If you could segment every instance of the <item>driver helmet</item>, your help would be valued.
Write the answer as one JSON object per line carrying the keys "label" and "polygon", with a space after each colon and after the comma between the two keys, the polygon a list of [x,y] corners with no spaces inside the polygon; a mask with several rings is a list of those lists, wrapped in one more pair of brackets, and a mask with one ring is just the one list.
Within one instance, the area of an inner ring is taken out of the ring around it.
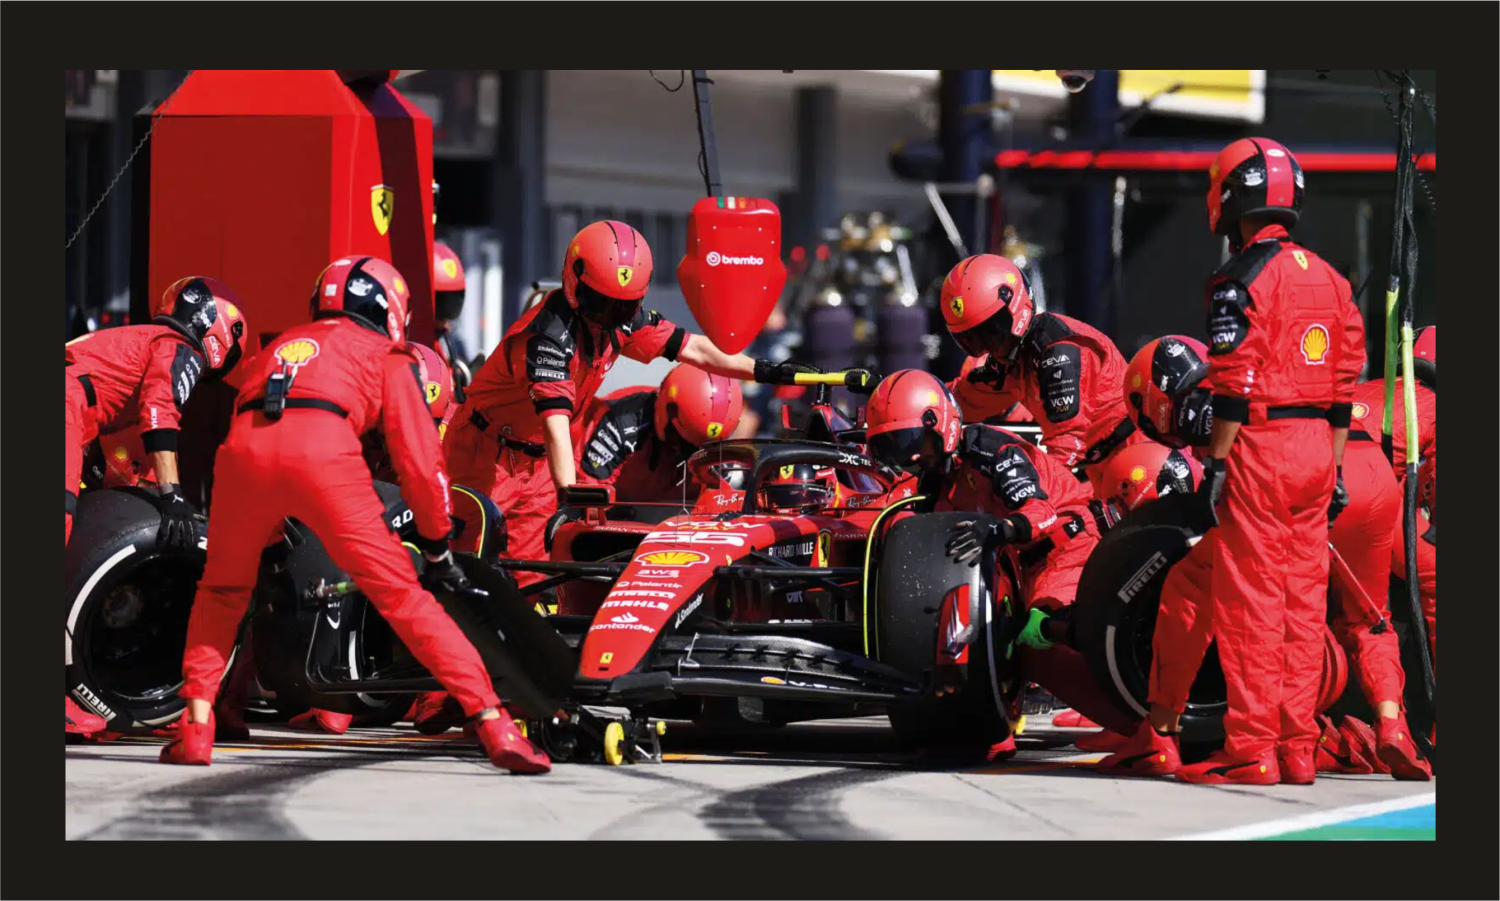
{"label": "driver helmet", "polygon": [[866,413],[866,440],[870,453],[884,464],[914,474],[919,467],[919,457],[929,439],[945,456],[955,454],[959,446],[962,418],[958,405],[944,383],[934,375],[920,370],[901,370],[887,377],[877,386],[870,399]]}
{"label": "driver helmet", "polygon": [[156,305],[153,322],[165,325],[187,338],[206,357],[209,375],[221,376],[234,368],[245,352],[248,328],[234,292],[221,281],[209,277],[189,276],[178,280],[170,285]]}
{"label": "driver helmet", "polygon": [[1127,366],[1123,394],[1137,425],[1145,436],[1168,447],[1178,448],[1206,443],[1211,422],[1211,391],[1201,385],[1209,370],[1207,347],[1201,342],[1185,335],[1169,335],[1149,342],[1134,355]]}
{"label": "driver helmet", "polygon": [[758,490],[758,507],[765,512],[805,514],[819,512],[836,504],[838,488],[835,470],[830,467],[820,467],[807,462],[782,466],[762,482]]}
{"label": "driver helmet", "polygon": [[610,331],[629,324],[635,317],[648,290],[653,271],[652,253],[644,237],[632,226],[618,221],[606,220],[592,223],[576,234],[570,243],[562,272],[563,292],[570,305],[594,328]]}
{"label": "driver helmet", "polygon": [[1193,493],[1202,479],[1202,465],[1188,453],[1146,440],[1121,449],[1106,461],[1103,476],[1104,493],[1107,499],[1117,501],[1127,510],[1133,510],[1151,500],[1173,494]]}
{"label": "driver helmet", "polygon": [[976,358],[988,354],[1000,364],[1009,364],[1015,360],[1034,320],[1035,307],[1027,274],[1011,260],[995,254],[981,254],[964,259],[949,272],[942,285],[940,307],[950,334],[966,355]]}

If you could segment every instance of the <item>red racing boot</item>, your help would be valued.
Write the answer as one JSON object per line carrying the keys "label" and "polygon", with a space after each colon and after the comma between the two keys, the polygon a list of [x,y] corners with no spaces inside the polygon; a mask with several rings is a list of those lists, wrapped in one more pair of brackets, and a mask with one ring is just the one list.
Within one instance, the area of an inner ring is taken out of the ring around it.
{"label": "red racing boot", "polygon": [[476,733],[491,763],[495,766],[515,774],[530,775],[550,773],[551,765],[550,758],[522,735],[509,715],[502,707],[497,718],[477,721]]}
{"label": "red racing boot", "polygon": [[447,693],[442,691],[433,691],[421,694],[414,700],[403,719],[414,724],[440,710]]}
{"label": "red racing boot", "polygon": [[182,714],[177,737],[163,748],[159,758],[161,762],[171,764],[207,766],[211,764],[215,730],[214,717],[211,713],[209,723],[193,723],[188,718],[188,713],[185,709]]}
{"label": "red racing boot", "polygon": [[1291,749],[1278,749],[1277,757],[1281,775],[1280,783],[1286,785],[1310,785],[1315,783],[1317,769],[1314,751],[1295,751]]}
{"label": "red racing boot", "polygon": [[1089,753],[1111,753],[1120,749],[1130,741],[1128,737],[1107,729],[1081,737],[1073,743],[1079,750]]}
{"label": "red racing boot", "polygon": [[71,697],[65,695],[65,734],[74,734],[87,737],[104,731],[108,722],[98,715],[85,711],[76,704]]}
{"label": "red racing boot", "polygon": [[1175,774],[1182,766],[1177,740],[1174,735],[1158,733],[1149,721],[1143,721],[1135,735],[1131,737],[1111,755],[1097,765],[1096,770],[1102,774],[1113,776],[1169,776]]}
{"label": "red racing boot", "polygon": [[1281,774],[1275,756],[1268,754],[1260,759],[1247,761],[1229,757],[1224,750],[1214,752],[1207,760],[1195,764],[1182,766],[1175,775],[1178,780],[1190,783],[1214,785],[1229,784],[1252,785],[1275,785],[1281,782]]}
{"label": "red racing boot", "polygon": [[1055,714],[1052,719],[1052,725],[1056,727],[1069,728],[1100,729],[1099,725],[1073,709],[1068,709]]}
{"label": "red racing boot", "polygon": [[1315,762],[1317,771],[1322,773],[1369,774],[1374,772],[1373,765],[1353,750],[1344,735],[1325,714],[1317,717],[1322,730],[1315,753]]}
{"label": "red racing boot", "polygon": [[1008,734],[1005,739],[992,745],[985,754],[985,763],[993,763],[1008,760],[1016,756],[1018,752],[1013,734]]}
{"label": "red racing boot", "polygon": [[1380,760],[1386,765],[1395,779],[1405,781],[1428,781],[1433,777],[1430,765],[1418,756],[1418,751],[1411,737],[1411,731],[1403,713],[1394,718],[1380,717],[1377,723],[1377,753]]}
{"label": "red racing boot", "polygon": [[347,731],[353,719],[352,715],[334,712],[317,708],[313,708],[292,718],[288,723],[291,728],[301,731],[319,731],[333,735],[342,735]]}
{"label": "red racing boot", "polygon": [[457,700],[447,693],[433,693],[432,700],[424,704],[424,708],[413,721],[414,726],[418,732],[424,735],[440,735],[452,728],[462,726],[465,718],[462,709]]}
{"label": "red racing boot", "polygon": [[1340,731],[1353,754],[1369,763],[1374,773],[1390,774],[1390,767],[1380,757],[1377,749],[1378,741],[1375,732],[1369,725],[1354,717],[1346,715],[1340,723]]}

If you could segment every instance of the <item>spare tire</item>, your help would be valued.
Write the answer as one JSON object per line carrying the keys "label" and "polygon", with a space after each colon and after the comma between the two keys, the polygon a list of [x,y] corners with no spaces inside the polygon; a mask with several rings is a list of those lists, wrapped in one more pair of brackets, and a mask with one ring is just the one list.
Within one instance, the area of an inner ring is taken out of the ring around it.
{"label": "spare tire", "polygon": [[[997,571],[988,555],[977,565],[960,564],[945,553],[951,527],[973,516],[972,512],[921,514],[900,519],[889,529],[880,548],[874,594],[873,648],[876,659],[921,681],[921,694],[889,708],[888,717],[902,743],[910,746],[986,748],[1008,735],[1007,709],[1017,714],[1026,683],[1004,657],[1004,638],[1012,628],[1008,613],[1016,608],[1017,593],[1002,569],[1003,585],[995,585],[987,575]],[[949,593],[962,587],[976,600],[969,622],[977,626],[968,645],[968,662],[944,677],[957,677],[957,692],[937,696],[939,678],[937,657],[942,609]]]}
{"label": "spare tire", "polygon": [[178,697],[189,615],[206,559],[207,525],[195,524],[197,549],[189,553],[158,551],[155,541],[161,517],[151,494],[140,487],[86,491],[80,496],[72,533],[65,552],[66,691],[83,707],[106,719],[109,731],[121,732],[159,726],[176,718],[186,703]]}

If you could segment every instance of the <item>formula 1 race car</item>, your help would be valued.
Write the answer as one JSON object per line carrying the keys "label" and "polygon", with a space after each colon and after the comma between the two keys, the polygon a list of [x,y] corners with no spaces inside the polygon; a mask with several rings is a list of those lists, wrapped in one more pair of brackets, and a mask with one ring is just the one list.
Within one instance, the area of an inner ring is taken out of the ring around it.
{"label": "formula 1 race car", "polygon": [[[705,447],[687,461],[690,476],[705,488],[692,506],[634,504],[614,498],[612,488],[574,488],[565,500],[582,516],[557,528],[549,561],[501,560],[500,567],[551,574],[526,591],[557,590],[558,613],[549,619],[579,655],[571,696],[574,703],[627,709],[640,716],[777,725],[806,719],[887,714],[903,740],[912,744],[986,746],[1006,736],[1023,716],[1026,683],[1006,647],[1024,622],[1025,606],[1015,589],[1014,564],[1003,554],[998,566],[958,564],[943,552],[950,529],[965,513],[913,515],[911,482],[862,453],[861,434],[826,403],[827,385],[845,376],[827,373],[809,423],[795,438],[721,441]],[[798,512],[766,508],[760,490],[773,476],[804,464],[838,479],[833,499]],[[566,759],[567,737],[541,723],[542,740],[552,755]]]}

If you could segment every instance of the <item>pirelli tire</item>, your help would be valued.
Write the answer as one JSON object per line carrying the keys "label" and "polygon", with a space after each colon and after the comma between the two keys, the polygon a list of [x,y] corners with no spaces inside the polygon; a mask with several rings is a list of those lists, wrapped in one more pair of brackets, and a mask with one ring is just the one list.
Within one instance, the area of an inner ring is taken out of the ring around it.
{"label": "pirelli tire", "polygon": [[[946,544],[953,525],[974,515],[967,513],[928,513],[903,518],[890,527],[880,547],[876,573],[872,642],[877,660],[920,679],[924,690],[911,700],[890,706],[887,715],[903,746],[931,749],[984,749],[1001,740],[1010,732],[1004,712],[1007,699],[1018,701],[1025,686],[1019,679],[1008,681],[1002,639],[1009,632],[1005,611],[1017,609],[1017,599],[1007,580],[999,590],[985,574],[994,574],[994,564],[964,565],[946,555]],[[979,606],[981,621],[969,646],[968,664],[939,677],[937,659],[942,604],[948,593],[963,586],[981,594]],[[938,696],[939,683],[958,690]]]}
{"label": "pirelli tire", "polygon": [[108,731],[125,732],[157,727],[175,719],[186,703],[178,697],[189,615],[206,559],[207,524],[196,525],[196,548],[188,553],[159,551],[155,543],[161,517],[150,492],[140,488],[86,490],[80,497],[65,557],[66,692],[85,709],[94,711],[108,722]]}
{"label": "pirelli tire", "polygon": [[[1163,585],[1170,570],[1189,553],[1189,538],[1199,531],[1177,514],[1191,512],[1188,506],[1164,500],[1147,503],[1106,532],[1084,567],[1072,611],[1076,646],[1100,686],[1101,693],[1126,719],[1139,720],[1147,715],[1152,641]],[[1192,687],[1182,719],[1184,753],[1198,758],[1224,742],[1222,718],[1227,708],[1227,694],[1215,647],[1211,645]]]}

